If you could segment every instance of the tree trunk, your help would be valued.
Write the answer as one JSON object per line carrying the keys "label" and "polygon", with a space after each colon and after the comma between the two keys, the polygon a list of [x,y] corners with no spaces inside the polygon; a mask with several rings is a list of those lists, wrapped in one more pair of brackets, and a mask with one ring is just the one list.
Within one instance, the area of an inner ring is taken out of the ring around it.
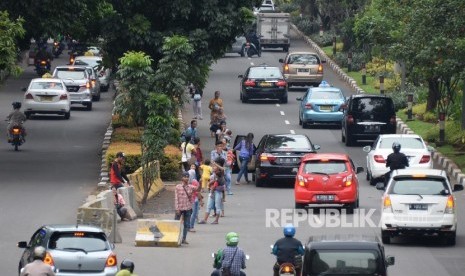
{"label": "tree trunk", "polygon": [[465,83],[463,84],[462,93],[462,105],[461,122],[461,127],[462,131],[465,130],[465,111],[464,113],[465,109]]}
{"label": "tree trunk", "polygon": [[431,78],[429,79],[428,80],[428,89],[429,87],[428,93],[426,109],[426,111],[430,111],[434,110],[437,106],[438,100],[440,96],[439,85],[439,81],[435,78]]}

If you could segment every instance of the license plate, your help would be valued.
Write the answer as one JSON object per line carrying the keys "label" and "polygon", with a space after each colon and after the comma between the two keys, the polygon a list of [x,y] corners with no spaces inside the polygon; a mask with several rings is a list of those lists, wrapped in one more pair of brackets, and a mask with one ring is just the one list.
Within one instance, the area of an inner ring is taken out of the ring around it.
{"label": "license plate", "polygon": [[53,100],[53,96],[41,96],[41,101],[44,102],[51,102]]}
{"label": "license plate", "polygon": [[428,210],[428,205],[426,204],[410,204],[409,207],[410,210]]}
{"label": "license plate", "polygon": [[262,82],[261,81],[260,86],[265,87],[269,87],[273,86],[273,83],[267,82]]}
{"label": "license plate", "polygon": [[298,158],[280,158],[280,163],[291,164],[298,163],[300,159]]}
{"label": "license plate", "polygon": [[297,69],[297,72],[302,73],[308,73],[309,71],[309,69]]}
{"label": "license plate", "polygon": [[334,201],[334,195],[316,195],[316,200],[319,201]]}
{"label": "license plate", "polygon": [[365,128],[365,132],[379,132],[380,130],[380,126],[378,125],[366,125]]}
{"label": "license plate", "polygon": [[321,105],[320,107],[320,111],[332,111],[332,106],[328,105]]}

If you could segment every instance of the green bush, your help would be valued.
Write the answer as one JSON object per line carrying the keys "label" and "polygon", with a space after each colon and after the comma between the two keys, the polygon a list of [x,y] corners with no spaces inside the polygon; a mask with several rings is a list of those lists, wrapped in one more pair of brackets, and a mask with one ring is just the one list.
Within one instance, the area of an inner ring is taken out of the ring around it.
{"label": "green bush", "polygon": [[[131,154],[125,153],[125,160],[124,169],[127,174],[130,174],[136,171],[141,165],[141,156],[136,154]],[[106,158],[109,171],[112,163],[116,158],[116,153],[107,153]]]}
{"label": "green bush", "polygon": [[296,3],[290,2],[292,3],[284,3],[280,4],[279,9],[280,7],[281,12],[288,13],[297,13],[298,16],[300,14],[299,7]]}
{"label": "green bush", "polygon": [[175,181],[180,179],[181,166],[179,162],[180,161],[180,157],[172,155],[165,155],[160,162],[160,176],[163,181]]}
{"label": "green bush", "polygon": [[[359,71],[362,69],[362,65],[366,62],[366,54],[358,52],[354,52],[353,54],[352,52],[352,70],[355,71]],[[336,57],[334,57],[334,61],[341,67],[343,68],[347,68],[348,66],[348,53],[346,52],[336,52]]]}
{"label": "green bush", "polygon": [[334,32],[330,31],[324,31],[322,36],[319,35],[319,25],[318,23],[318,28],[316,33],[310,34],[310,38],[321,47],[331,46],[333,43],[333,37],[337,35]]}
{"label": "green bush", "polygon": [[[446,143],[464,149],[465,145],[463,142],[465,137],[465,131],[461,130],[460,122],[456,121],[447,121],[445,127],[445,139]],[[439,140],[439,125],[435,123],[428,131],[426,135],[425,140],[437,143]]]}
{"label": "green bush", "polygon": [[300,31],[307,35],[310,35],[314,33],[319,32],[319,26],[320,24],[318,22],[310,20],[310,19],[305,17],[301,18],[300,17],[296,17],[294,23]]}

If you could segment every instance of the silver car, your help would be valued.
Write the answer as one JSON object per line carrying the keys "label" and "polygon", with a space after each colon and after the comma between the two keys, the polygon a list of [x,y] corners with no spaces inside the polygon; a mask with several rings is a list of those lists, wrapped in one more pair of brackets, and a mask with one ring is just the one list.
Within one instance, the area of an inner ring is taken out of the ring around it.
{"label": "silver car", "polygon": [[95,226],[79,225],[45,225],[38,229],[32,236],[29,242],[23,241],[18,243],[18,248],[25,248],[19,262],[19,271],[27,264],[33,261],[33,251],[38,246],[43,246],[46,250],[46,256],[44,262],[48,263],[56,272],[57,276],[79,275],[106,276],[114,276],[118,271],[116,254],[113,250],[115,246],[109,242],[106,235],[103,230]]}
{"label": "silver car", "polygon": [[97,74],[101,85],[100,90],[103,92],[108,91],[110,83],[110,69],[106,68],[103,67],[102,62],[102,57],[98,56],[77,56],[74,61],[73,65],[84,66],[89,66],[93,67]]}
{"label": "silver car", "polygon": [[[457,198],[451,193],[458,191],[463,190],[463,186],[458,184],[451,187],[446,172],[442,170],[430,169],[405,169],[394,171],[388,184],[382,199],[381,206],[381,234],[383,243],[389,244],[392,237],[400,235],[432,235],[445,238],[446,245],[455,245],[456,241],[457,220],[458,218],[456,204]],[[377,183],[377,189],[384,190],[384,183]]]}
{"label": "silver car", "polygon": [[94,96],[92,93],[92,85],[90,79],[91,79],[90,75],[85,67],[79,66],[57,66],[53,73],[53,77],[61,79],[64,83],[70,95],[71,99],[71,104],[81,104],[87,107],[87,110],[92,110],[92,99]]}
{"label": "silver car", "polygon": [[240,36],[235,38],[235,41],[227,51],[226,53],[236,53],[243,57],[245,56],[244,50],[244,46],[246,42],[246,38],[244,36]]}

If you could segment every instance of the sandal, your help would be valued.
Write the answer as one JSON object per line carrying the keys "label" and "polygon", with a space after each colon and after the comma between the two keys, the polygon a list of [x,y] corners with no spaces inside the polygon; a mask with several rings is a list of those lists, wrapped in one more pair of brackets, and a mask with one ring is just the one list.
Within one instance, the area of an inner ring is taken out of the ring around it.
{"label": "sandal", "polygon": [[218,221],[214,221],[212,222],[210,223],[212,224],[218,224]]}
{"label": "sandal", "polygon": [[206,221],[202,220],[203,221],[198,222],[198,224],[206,224]]}

